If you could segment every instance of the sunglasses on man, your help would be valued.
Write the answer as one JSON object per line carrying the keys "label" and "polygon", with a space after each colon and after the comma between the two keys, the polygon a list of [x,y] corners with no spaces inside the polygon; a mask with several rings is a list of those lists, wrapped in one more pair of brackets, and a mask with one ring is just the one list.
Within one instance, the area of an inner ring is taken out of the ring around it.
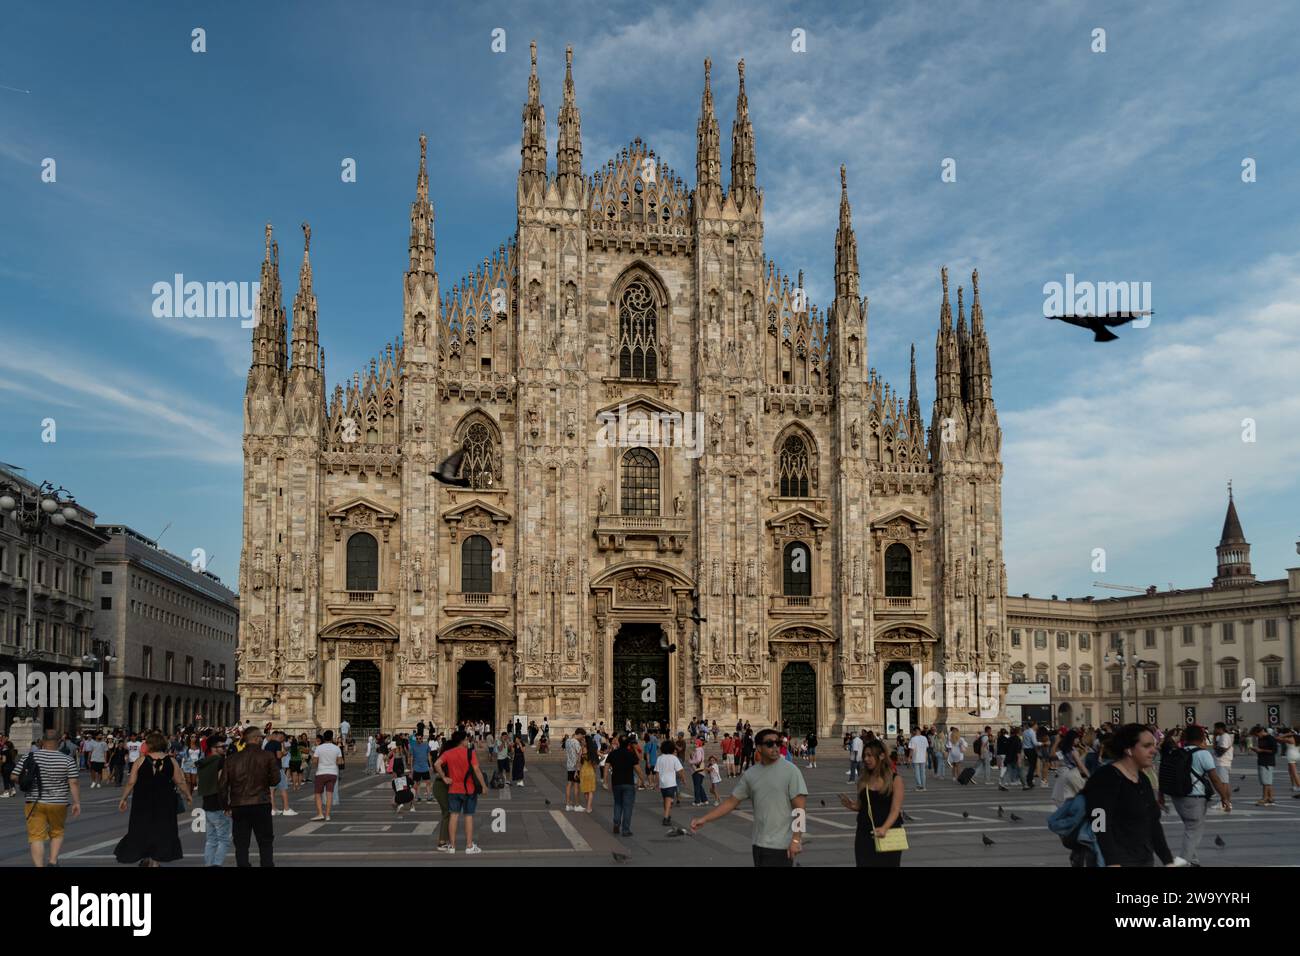
{"label": "sunglasses on man", "polygon": [[775,747],[780,745],[780,740],[776,738],[767,738],[757,744],[762,747],[774,746]]}

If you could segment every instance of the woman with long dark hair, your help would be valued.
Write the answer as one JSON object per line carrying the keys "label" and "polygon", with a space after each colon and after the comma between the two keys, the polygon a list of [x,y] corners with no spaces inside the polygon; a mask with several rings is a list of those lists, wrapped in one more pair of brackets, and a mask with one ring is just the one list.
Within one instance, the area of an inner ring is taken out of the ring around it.
{"label": "woman with long dark hair", "polygon": [[513,744],[512,781],[516,787],[524,787],[525,755],[525,738],[521,735],[516,735]]}
{"label": "woman with long dark hair", "polygon": [[1156,856],[1167,866],[1172,865],[1174,858],[1168,847],[1161,824],[1161,813],[1149,775],[1156,753],[1155,735],[1142,724],[1132,723],[1119,728],[1109,737],[1107,748],[1114,761],[1098,769],[1088,780],[1083,790],[1089,818],[1104,821],[1104,826],[1096,830],[1096,839],[1106,866],[1153,866]]}
{"label": "woman with long dark hair", "polygon": [[858,813],[854,851],[856,864],[860,867],[901,867],[902,851],[881,852],[876,849],[876,837],[883,838],[889,829],[902,825],[902,808],[904,797],[903,779],[895,772],[880,740],[873,737],[864,743],[863,766],[855,799],[843,794],[839,795],[841,802],[845,807]]}
{"label": "woman with long dark hair", "polygon": [[183,808],[178,806],[178,792],[192,809],[193,799],[186,779],[177,760],[167,753],[168,743],[165,735],[155,731],[146,737],[147,753],[142,753],[133,765],[128,783],[119,804],[119,812],[127,811],[128,800],[134,792],[127,833],[117,845],[114,852],[119,863],[137,863],[145,867],[153,867],[182,858],[183,853],[178,831],[177,816]]}

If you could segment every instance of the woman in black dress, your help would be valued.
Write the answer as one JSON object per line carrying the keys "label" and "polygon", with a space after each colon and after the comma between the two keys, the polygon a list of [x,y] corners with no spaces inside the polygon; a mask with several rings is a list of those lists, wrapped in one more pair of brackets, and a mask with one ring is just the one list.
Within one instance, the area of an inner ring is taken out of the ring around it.
{"label": "woman in black dress", "polygon": [[514,740],[514,749],[512,769],[512,782],[517,786],[522,787],[524,784],[525,756],[524,739],[522,736],[516,736]]}
{"label": "woman in black dress", "polygon": [[177,823],[178,806],[177,791],[193,806],[192,796],[178,761],[167,753],[167,738],[155,731],[146,737],[146,749],[135,762],[119,805],[119,812],[126,812],[129,797],[134,793],[127,833],[117,845],[114,852],[119,863],[137,863],[141,866],[149,867],[181,859],[183,854]]}
{"label": "woman in black dress", "polygon": [[855,845],[855,864],[860,867],[901,867],[902,851],[880,853],[876,850],[873,836],[884,836],[888,829],[902,825],[902,808],[904,797],[904,785],[901,777],[895,773],[880,740],[873,737],[865,743],[863,758],[863,770],[858,782],[857,800],[841,793],[840,800],[845,807],[858,812]]}

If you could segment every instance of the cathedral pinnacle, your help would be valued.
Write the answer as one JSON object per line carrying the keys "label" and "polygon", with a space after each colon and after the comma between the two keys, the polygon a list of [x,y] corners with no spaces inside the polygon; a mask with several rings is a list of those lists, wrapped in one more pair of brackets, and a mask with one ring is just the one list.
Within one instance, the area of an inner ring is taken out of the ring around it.
{"label": "cathedral pinnacle", "polygon": [[572,75],[573,49],[570,45],[566,50],[566,71],[563,94],[563,102],[559,115],[559,133],[557,143],[557,179],[561,189],[570,186],[580,188],[582,180],[582,169],[580,116],[576,103],[575,89]]}
{"label": "cathedral pinnacle", "polygon": [[537,74],[537,46],[534,40],[530,45],[531,66],[528,84],[528,98],[523,111],[521,153],[521,185],[527,190],[539,188],[544,190],[547,178],[546,135],[545,114],[540,99],[540,84]]}
{"label": "cathedral pinnacle", "polygon": [[839,224],[836,234],[836,295],[857,299],[858,291],[858,264],[856,239],[851,220],[851,211],[847,191],[847,177],[846,168],[842,165],[840,171],[842,188]]}
{"label": "cathedral pinnacle", "polygon": [[411,227],[409,241],[409,272],[434,273],[434,249],[433,212],[429,197],[427,166],[427,135],[420,134],[420,158],[417,179],[417,196],[411,207]]}
{"label": "cathedral pinnacle", "polygon": [[720,173],[720,158],[719,129],[715,114],[711,86],[711,60],[706,58],[704,63],[705,69],[705,82],[700,117],[697,128],[697,192],[702,195],[711,194],[716,197],[721,192]]}
{"label": "cathedral pinnacle", "polygon": [[748,203],[753,203],[756,198],[756,167],[753,126],[748,113],[748,104],[744,80],[744,59],[738,62],[739,84],[735,119],[733,125],[732,159],[730,190],[738,205],[743,206]]}

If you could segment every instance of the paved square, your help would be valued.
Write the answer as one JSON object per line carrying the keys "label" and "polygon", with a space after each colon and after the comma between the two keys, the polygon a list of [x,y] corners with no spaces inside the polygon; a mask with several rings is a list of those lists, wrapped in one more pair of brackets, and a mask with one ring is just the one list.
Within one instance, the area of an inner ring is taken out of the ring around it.
{"label": "paved square", "polygon": [[[662,826],[658,792],[638,791],[632,838],[611,834],[612,797],[609,791],[597,790],[593,814],[565,812],[563,756],[529,754],[525,786],[489,792],[479,803],[475,819],[476,840],[484,852],[476,857],[435,853],[438,814],[437,803],[416,802],[414,812],[393,813],[389,778],[344,771],[341,803],[328,822],[314,822],[311,787],[290,795],[297,817],[274,817],[276,863],[281,866],[374,866],[397,865],[468,866],[614,866],[613,851],[628,855],[627,866],[750,866],[750,817],[745,806],[693,836],[670,837]],[[992,785],[961,786],[929,774],[926,792],[917,793],[910,772],[904,774],[909,849],[903,866],[1067,866],[1068,854],[1044,824],[1053,807],[1047,790],[1000,792]],[[1252,758],[1237,757],[1233,771],[1234,808],[1231,814],[1211,812],[1200,853],[1203,866],[1285,866],[1300,863],[1300,804],[1281,775],[1275,788],[1277,807],[1255,807],[1260,795]],[[806,848],[799,861],[802,866],[852,866],[856,816],[839,805],[838,793],[850,793],[845,760],[838,752],[812,769],[799,765],[809,787]],[[88,776],[82,775],[83,814],[69,823],[63,858],[68,866],[117,866],[111,852],[126,828],[127,815],[117,812],[118,789],[87,790]],[[0,866],[29,866],[19,799],[0,801]],[[181,819],[185,858],[173,866],[202,866],[203,836]],[[1172,811],[1164,815],[1165,836],[1177,854],[1182,826]],[[677,806],[672,819],[681,827],[706,810]],[[718,790],[725,798],[736,781],[724,779]],[[981,834],[995,841],[992,847],[982,846]],[[1216,834],[1225,840],[1223,849],[1213,845]],[[225,865],[234,866],[233,850]]]}

